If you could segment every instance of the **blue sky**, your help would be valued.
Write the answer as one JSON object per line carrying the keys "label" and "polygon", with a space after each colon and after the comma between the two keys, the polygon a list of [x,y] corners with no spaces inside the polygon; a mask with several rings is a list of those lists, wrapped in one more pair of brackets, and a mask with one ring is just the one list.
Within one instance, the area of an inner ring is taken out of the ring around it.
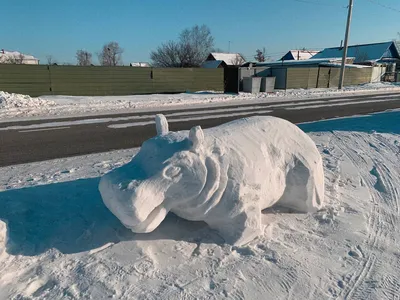
{"label": "blue sky", "polygon": [[[1,6],[1,15],[0,48],[19,51],[36,56],[44,63],[46,55],[51,55],[59,62],[75,63],[75,54],[77,49],[85,49],[94,53],[98,52],[104,43],[116,40],[124,49],[123,60],[126,65],[133,61],[148,61],[150,51],[154,49],[161,43],[176,38],[181,30],[196,24],[205,24],[209,26],[215,38],[215,46],[227,50],[229,42],[231,52],[242,52],[249,60],[256,49],[264,47],[271,56],[276,57],[293,48],[319,49],[339,45],[344,36],[348,0],[288,0],[284,1],[272,0],[200,0],[154,0],[150,1],[138,0],[67,0],[63,1],[45,0],[20,0],[16,1],[4,1]],[[400,0],[355,0],[354,11],[350,40],[350,44],[385,41],[395,39],[400,28]],[[394,8],[395,10],[384,8],[376,3]]]}

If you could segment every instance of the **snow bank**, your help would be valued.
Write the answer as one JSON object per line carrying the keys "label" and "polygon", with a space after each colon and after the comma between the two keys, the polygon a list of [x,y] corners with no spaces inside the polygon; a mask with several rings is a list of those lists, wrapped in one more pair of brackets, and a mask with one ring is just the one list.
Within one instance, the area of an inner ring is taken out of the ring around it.
{"label": "snow bank", "polygon": [[5,252],[8,237],[7,232],[7,223],[3,221],[0,218],[0,255],[4,252]]}
{"label": "snow bank", "polygon": [[157,115],[156,120],[157,136],[145,142],[137,155],[127,164],[103,176],[100,182],[99,187],[104,203],[110,210],[128,228],[135,232],[150,232],[156,229],[170,211],[187,220],[204,221],[212,228],[218,230],[227,243],[239,245],[245,244],[262,233],[261,210],[276,204],[303,212],[313,212],[322,206],[324,195],[324,176],[321,157],[313,141],[296,126],[285,120],[273,117],[255,117],[237,120],[211,129],[203,130],[198,126],[193,128],[188,132],[169,132],[167,121],[163,115]]}
{"label": "snow bank", "polygon": [[35,108],[39,109],[44,107],[53,106],[56,104],[53,100],[45,100],[40,98],[36,98],[26,95],[11,93],[0,91],[0,109],[6,109],[29,108]]}
{"label": "snow bank", "polygon": [[60,117],[84,115],[120,113],[143,111],[149,110],[158,111],[161,109],[178,109],[186,106],[195,107],[193,106],[208,108],[212,105],[220,106],[229,105],[237,105],[245,103],[281,102],[299,99],[330,97],[338,97],[363,94],[370,92],[387,92],[400,90],[400,85],[395,83],[386,83],[380,82],[356,86],[345,87],[342,91],[335,88],[325,89],[326,88],[313,89],[295,89],[283,91],[279,89],[273,93],[261,93],[257,94],[241,93],[237,95],[224,94],[220,92],[214,92],[210,91],[169,95],[164,94],[142,95],[112,96],[72,96],[52,95],[42,96],[39,98],[35,98],[23,95],[0,92],[0,119],[10,118],[45,117]]}

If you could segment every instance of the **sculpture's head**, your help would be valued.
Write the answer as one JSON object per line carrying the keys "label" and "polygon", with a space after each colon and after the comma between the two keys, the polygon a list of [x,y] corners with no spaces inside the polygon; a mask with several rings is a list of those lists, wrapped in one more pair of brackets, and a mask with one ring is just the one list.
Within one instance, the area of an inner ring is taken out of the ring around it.
{"label": "sculpture's head", "polygon": [[110,211],[127,227],[136,232],[151,232],[160,224],[170,210],[177,206],[184,205],[199,196],[205,186],[207,178],[207,170],[203,154],[204,134],[199,126],[192,128],[189,133],[185,132],[169,132],[167,121],[163,115],[156,115],[157,136],[145,141],[137,155],[127,164],[108,173],[101,178],[99,188],[103,201]]}

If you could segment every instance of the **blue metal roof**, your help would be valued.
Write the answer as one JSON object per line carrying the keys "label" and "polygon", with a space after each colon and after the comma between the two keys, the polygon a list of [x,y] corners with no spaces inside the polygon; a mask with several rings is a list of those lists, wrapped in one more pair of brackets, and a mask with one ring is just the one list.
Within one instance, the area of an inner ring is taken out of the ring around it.
{"label": "blue metal roof", "polygon": [[[400,59],[399,51],[397,49],[395,43],[391,41],[391,42],[378,43],[374,44],[353,45],[348,47],[348,57],[355,57],[355,62],[370,61],[379,61],[385,58],[395,58]],[[317,59],[333,57],[342,57],[343,53],[343,48],[336,47],[334,48],[327,48],[312,57],[312,59],[318,58]]]}
{"label": "blue metal roof", "polygon": [[209,60],[211,61],[206,61],[202,63],[201,67],[204,68],[218,68],[223,61],[221,60]]}

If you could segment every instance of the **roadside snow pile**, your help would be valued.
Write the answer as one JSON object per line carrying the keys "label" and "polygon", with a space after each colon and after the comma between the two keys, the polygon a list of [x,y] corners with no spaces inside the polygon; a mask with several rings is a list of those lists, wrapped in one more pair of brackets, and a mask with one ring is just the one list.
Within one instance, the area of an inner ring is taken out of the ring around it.
{"label": "roadside snow pile", "polygon": [[128,229],[106,208],[98,191],[99,177],[104,173],[129,161],[137,149],[67,158],[0,168],[0,219],[7,220],[10,243],[7,247],[7,255],[0,256],[0,299],[208,299],[397,299],[399,294],[400,262],[400,172],[399,168],[400,148],[400,111],[350,118],[346,118],[299,125],[313,140],[322,156],[325,179],[324,208],[313,214],[302,214],[275,207],[262,211],[262,224],[266,226],[262,234],[245,246],[233,246],[225,244],[218,234],[202,222],[187,221],[170,213],[152,233],[136,234]]}
{"label": "roadside snow pile", "polygon": [[32,98],[28,96],[0,92],[0,119],[5,119],[35,117],[58,117],[95,115],[147,111],[155,111],[171,109],[180,109],[188,107],[193,108],[210,108],[211,105],[220,106],[262,103],[289,102],[295,99],[302,99],[330,97],[344,97],[352,95],[364,94],[370,92],[381,92],[400,91],[400,85],[391,83],[374,83],[358,86],[347,87],[340,91],[335,88],[326,89],[322,88],[316,89],[296,89],[283,91],[278,89],[273,93],[266,93],[252,94],[248,93],[230,94],[224,94],[220,92],[212,92],[208,91],[193,93],[174,94],[172,95],[164,94],[142,95],[110,96],[72,96],[52,95],[42,96],[39,98]]}
{"label": "roadside snow pile", "polygon": [[36,98],[26,95],[11,93],[0,91],[0,109],[9,109],[11,110],[21,108],[33,108],[40,109],[44,107],[57,105],[54,101],[50,100],[45,100],[40,98]]}
{"label": "roadside snow pile", "polygon": [[7,224],[3,221],[0,218],[0,257],[4,251],[5,252],[8,236],[7,238]]}
{"label": "roadside snow pile", "polygon": [[110,210],[126,227],[137,233],[145,233],[154,231],[170,211],[187,220],[206,222],[210,227],[217,230],[228,244],[243,245],[262,234],[261,211],[275,204],[301,212],[314,212],[322,206],[324,195],[324,175],[321,157],[313,141],[295,125],[285,120],[273,117],[254,117],[241,119],[203,131],[198,125],[189,131],[169,132],[166,118],[162,115],[156,115],[157,136],[146,141],[132,161],[102,177],[99,187],[104,203]]}

